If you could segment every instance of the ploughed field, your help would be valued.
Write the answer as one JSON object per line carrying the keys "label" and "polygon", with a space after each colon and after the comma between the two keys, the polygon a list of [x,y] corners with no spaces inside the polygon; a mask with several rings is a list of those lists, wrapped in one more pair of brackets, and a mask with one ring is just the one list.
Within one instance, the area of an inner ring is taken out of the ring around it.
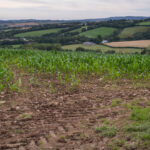
{"label": "ploughed field", "polygon": [[137,41],[130,41],[116,42],[107,43],[106,45],[114,47],[133,47],[146,48],[150,46],[150,40],[141,40]]}
{"label": "ploughed field", "polygon": [[79,149],[83,150],[92,149],[102,150],[129,149],[148,149],[150,145],[150,133],[149,129],[150,125],[150,103],[149,99],[150,95],[150,56],[146,55],[121,55],[117,54],[111,55],[105,55],[97,53],[84,52],[60,52],[52,51],[50,52],[42,51],[1,49],[0,52],[0,120],[0,149],[19,150],[43,150],[55,149],[62,150]]}

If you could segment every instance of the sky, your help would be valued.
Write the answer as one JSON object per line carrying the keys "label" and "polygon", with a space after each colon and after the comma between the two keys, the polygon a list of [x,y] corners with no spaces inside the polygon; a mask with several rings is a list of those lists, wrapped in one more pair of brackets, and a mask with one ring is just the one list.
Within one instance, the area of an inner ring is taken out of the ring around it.
{"label": "sky", "polygon": [[44,19],[60,20],[62,19],[66,20],[79,19],[83,19],[102,18],[116,16],[150,16],[150,0],[0,0],[0,19]]}

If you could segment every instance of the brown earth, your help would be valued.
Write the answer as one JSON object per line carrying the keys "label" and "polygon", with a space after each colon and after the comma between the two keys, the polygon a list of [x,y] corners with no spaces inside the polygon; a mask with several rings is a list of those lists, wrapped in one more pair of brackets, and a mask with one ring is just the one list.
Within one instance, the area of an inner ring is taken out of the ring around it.
{"label": "brown earth", "polygon": [[55,91],[49,88],[48,84],[52,81],[52,77],[45,76],[41,76],[38,80],[31,84],[31,80],[30,75],[24,74],[22,77],[22,85],[20,85],[22,89],[22,93],[12,92],[1,92],[0,97],[1,106],[0,107],[0,150],[92,150],[90,149],[99,150],[112,150],[106,145],[112,140],[109,138],[101,138],[94,130],[105,122],[113,123],[118,129],[124,124],[128,117],[129,111],[122,105],[114,107],[110,107],[113,100],[117,98],[121,99],[124,104],[141,98],[147,100],[150,96],[150,87],[145,83],[134,84],[130,81],[126,80],[122,80],[114,82],[105,81],[105,82],[100,79],[92,77],[89,79],[82,82],[79,87],[73,89],[53,79],[53,84]]}
{"label": "brown earth", "polygon": [[18,27],[31,26],[38,26],[40,24],[33,22],[28,22],[26,23],[22,23],[10,24],[9,27]]}
{"label": "brown earth", "polygon": [[149,46],[150,46],[150,40],[140,40],[138,41],[131,41],[117,42],[106,43],[106,45],[114,47],[134,47],[145,48]]}

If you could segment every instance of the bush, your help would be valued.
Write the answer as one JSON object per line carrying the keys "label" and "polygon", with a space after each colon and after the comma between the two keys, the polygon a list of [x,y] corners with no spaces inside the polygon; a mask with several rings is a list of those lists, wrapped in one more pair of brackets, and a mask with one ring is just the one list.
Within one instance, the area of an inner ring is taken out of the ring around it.
{"label": "bush", "polygon": [[49,51],[52,50],[59,50],[57,51],[61,50],[61,45],[57,44],[48,44],[42,43],[40,44],[36,43],[32,43],[34,44],[23,45],[22,48],[27,49],[32,49],[45,50]]}
{"label": "bush", "polygon": [[150,45],[148,48],[144,49],[141,53],[142,55],[146,54],[150,55]]}
{"label": "bush", "polygon": [[77,49],[76,47],[76,51],[85,51],[87,50],[82,47],[78,47]]}
{"label": "bush", "polygon": [[116,53],[115,50],[109,50],[111,51],[106,51],[105,54],[115,54]]}

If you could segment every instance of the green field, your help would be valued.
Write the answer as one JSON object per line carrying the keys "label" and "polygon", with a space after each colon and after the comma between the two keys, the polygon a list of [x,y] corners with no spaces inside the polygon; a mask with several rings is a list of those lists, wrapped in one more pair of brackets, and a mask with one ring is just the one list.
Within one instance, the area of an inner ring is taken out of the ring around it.
{"label": "green field", "polygon": [[141,22],[136,25],[139,25],[150,26],[150,21],[144,21],[146,22]]}
{"label": "green field", "polygon": [[[4,135],[0,137],[5,142],[0,145],[1,149],[26,149],[33,150],[33,145],[37,149],[41,150],[46,147],[51,147],[55,142],[57,147],[61,141],[62,146],[69,150],[72,146],[77,145],[80,150],[83,142],[86,141],[85,150],[87,150],[87,140],[96,142],[94,144],[101,143],[109,150],[148,150],[150,146],[150,95],[149,91],[150,87],[150,56],[146,55],[130,54],[126,55],[118,54],[106,54],[87,52],[73,52],[51,51],[26,50],[0,49],[0,99],[1,121],[2,126],[0,131]],[[22,143],[16,144],[21,138],[21,142],[27,140],[27,136],[34,143]],[[93,149],[93,144],[90,142],[90,148]],[[106,143],[104,139],[109,139]],[[99,149],[100,145],[94,149]],[[41,128],[41,132],[37,132]],[[15,136],[7,136],[12,134]],[[75,143],[79,142],[79,145]]]}
{"label": "green field", "polygon": [[51,52],[45,51],[17,50],[5,49],[1,49],[0,52],[0,92],[6,88],[10,88],[10,90],[16,88],[16,84],[21,82],[20,80],[15,83],[14,82],[15,75],[11,68],[12,65],[18,69],[26,69],[30,72],[34,72],[39,73],[43,72],[50,74],[57,75],[58,79],[62,80],[62,75],[65,75],[67,80],[71,81],[76,82],[76,75],[87,75],[95,73],[97,74],[102,73],[100,74],[106,73],[103,75],[113,78],[120,77],[126,75],[133,78],[144,77],[150,77],[150,66],[149,68],[150,60],[150,56],[134,55],[117,55],[119,54],[111,55],[104,55],[100,53],[99,54],[95,53],[85,52]]}
{"label": "green field", "polygon": [[65,28],[56,28],[54,29],[41,30],[28,32],[17,34],[16,33],[15,37],[38,37],[42,36],[46,34],[55,33],[62,30],[63,29]]}
{"label": "green field", "polygon": [[64,49],[71,50],[75,51],[73,50],[76,50],[76,48],[81,47],[88,50],[102,50],[100,51],[105,52],[113,50],[118,53],[137,53],[135,52],[140,53],[141,53],[142,49],[132,48],[116,48],[110,47],[103,45],[96,45],[98,44],[94,45],[90,45],[92,46],[81,44],[74,44],[72,45],[68,45],[61,47]]}
{"label": "green field", "polygon": [[83,28],[87,28],[87,26],[84,26],[80,28],[75,29],[69,32],[82,32],[82,30]]}
{"label": "green field", "polygon": [[120,38],[126,38],[133,37],[134,34],[141,32],[145,32],[150,29],[150,27],[146,27],[140,26],[142,27],[138,26],[135,26],[137,27],[131,27],[123,29],[123,30],[119,35]]}
{"label": "green field", "polygon": [[114,33],[114,31],[118,30],[117,29],[108,27],[101,27],[99,28],[98,28],[86,31],[87,32],[80,33],[81,36],[85,36],[89,38],[95,38],[99,35],[103,36],[102,37],[102,38],[106,38]]}

